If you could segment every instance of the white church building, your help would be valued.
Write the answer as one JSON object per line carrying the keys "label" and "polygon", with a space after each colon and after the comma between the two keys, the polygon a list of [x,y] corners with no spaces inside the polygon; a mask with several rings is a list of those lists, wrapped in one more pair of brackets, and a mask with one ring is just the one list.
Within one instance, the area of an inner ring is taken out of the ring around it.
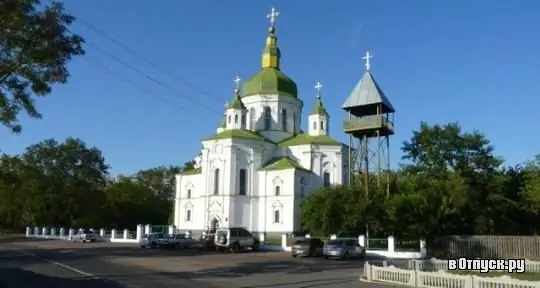
{"label": "white church building", "polygon": [[348,183],[348,147],[329,136],[330,117],[323,104],[320,91],[322,86],[317,82],[316,102],[307,117],[307,133],[301,130],[303,102],[298,96],[297,85],[280,68],[280,50],[277,45],[275,26],[276,12],[273,8],[269,16],[271,23],[262,56],[262,68],[240,86],[240,80],[237,76],[233,99],[226,105],[224,120],[214,135],[202,140],[202,150],[196,160],[195,168],[177,175],[174,217],[174,223],[177,229],[194,231],[211,230],[217,227],[243,227],[254,233],[288,233],[301,230],[301,208],[304,198],[312,192],[324,186]]}

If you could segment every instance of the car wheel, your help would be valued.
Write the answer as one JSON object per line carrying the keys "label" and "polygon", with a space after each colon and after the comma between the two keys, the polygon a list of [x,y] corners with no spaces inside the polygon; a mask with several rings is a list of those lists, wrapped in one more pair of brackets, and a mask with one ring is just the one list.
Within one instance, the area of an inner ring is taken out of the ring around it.
{"label": "car wheel", "polygon": [[296,258],[298,256],[295,254],[291,254],[292,258]]}
{"label": "car wheel", "polygon": [[259,243],[255,243],[252,247],[252,251],[254,252],[258,252],[260,250],[260,246]]}
{"label": "car wheel", "polygon": [[238,243],[234,243],[232,247],[232,252],[234,253],[238,253],[240,250],[240,245]]}
{"label": "car wheel", "polygon": [[151,243],[150,246],[151,249],[153,249],[157,247],[156,243]]}

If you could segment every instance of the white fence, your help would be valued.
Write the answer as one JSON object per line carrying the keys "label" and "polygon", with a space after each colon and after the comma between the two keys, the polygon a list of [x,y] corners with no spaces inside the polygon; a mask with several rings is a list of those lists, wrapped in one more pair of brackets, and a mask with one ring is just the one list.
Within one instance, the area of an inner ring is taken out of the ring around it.
{"label": "white fence", "polygon": [[[357,239],[359,244],[363,247],[367,247],[366,252],[366,256],[375,256],[391,258],[412,259],[417,259],[426,257],[426,243],[423,239],[419,241],[419,246],[417,251],[396,251],[395,239],[392,235],[387,238],[387,249],[369,249],[366,244],[367,240],[364,235],[359,235]],[[137,225],[135,234],[127,230],[119,231],[112,229],[108,235],[105,229],[89,229],[97,233],[99,232],[100,237],[99,241],[121,243],[138,243],[144,234],[148,234],[152,232],[152,225]],[[69,229],[50,227],[26,227],[26,236],[29,238],[43,238],[54,239],[71,240],[73,235],[80,229]],[[264,234],[260,234],[261,249],[276,251],[291,251],[291,246],[287,244],[288,235],[282,234],[281,245],[269,245],[263,243],[266,243]],[[172,234],[178,231],[174,225],[168,226],[168,233]],[[329,239],[336,239],[337,235],[331,235]],[[304,237],[309,238],[309,234]]]}
{"label": "white fence", "polygon": [[373,281],[413,287],[434,288],[448,287],[449,288],[488,288],[492,287],[503,288],[513,288],[517,287],[524,288],[531,288],[540,287],[540,282],[520,280],[514,279],[508,276],[492,277],[484,277],[473,275],[464,275],[454,274],[443,271],[429,272],[414,270],[399,269],[393,266],[385,267],[374,266],[366,262],[364,269],[364,276],[366,281]]}
{"label": "white fence", "polygon": [[[425,270],[432,271],[448,271],[448,261],[446,260],[431,258],[432,259],[414,260],[408,260],[408,270],[427,271]],[[540,261],[525,260],[525,271],[530,272],[540,272]]]}

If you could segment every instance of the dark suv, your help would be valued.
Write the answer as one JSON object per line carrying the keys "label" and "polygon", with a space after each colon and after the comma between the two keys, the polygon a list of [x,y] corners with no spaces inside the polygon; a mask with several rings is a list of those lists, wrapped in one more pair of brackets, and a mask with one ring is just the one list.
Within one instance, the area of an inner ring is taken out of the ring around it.
{"label": "dark suv", "polygon": [[214,240],[215,242],[216,250],[220,251],[229,250],[229,249],[234,253],[238,252],[247,248],[251,248],[252,251],[259,251],[259,240],[254,237],[249,231],[244,228],[232,227],[234,228],[221,228],[217,229]]}
{"label": "dark suv", "polygon": [[309,257],[322,256],[323,252],[324,243],[321,239],[315,238],[306,238],[302,239],[297,239],[292,246],[291,253],[292,257],[303,256]]}

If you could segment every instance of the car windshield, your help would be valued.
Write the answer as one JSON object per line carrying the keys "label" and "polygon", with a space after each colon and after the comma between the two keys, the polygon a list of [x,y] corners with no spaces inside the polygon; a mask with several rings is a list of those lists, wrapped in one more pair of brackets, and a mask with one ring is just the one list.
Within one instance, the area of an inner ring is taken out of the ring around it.
{"label": "car windshield", "polygon": [[297,245],[305,245],[309,244],[309,240],[307,239],[300,239],[296,240],[294,244]]}
{"label": "car windshield", "polygon": [[93,232],[89,230],[85,230],[81,233],[86,234],[92,234]]}
{"label": "car windshield", "polygon": [[344,242],[344,240],[331,240],[326,244],[330,245],[337,246],[342,246]]}
{"label": "car windshield", "polygon": [[178,239],[186,239],[186,238],[185,234],[176,234],[178,235],[174,235],[173,238]]}
{"label": "car windshield", "polygon": [[223,236],[227,236],[227,230],[218,230],[216,234],[218,237]]}

